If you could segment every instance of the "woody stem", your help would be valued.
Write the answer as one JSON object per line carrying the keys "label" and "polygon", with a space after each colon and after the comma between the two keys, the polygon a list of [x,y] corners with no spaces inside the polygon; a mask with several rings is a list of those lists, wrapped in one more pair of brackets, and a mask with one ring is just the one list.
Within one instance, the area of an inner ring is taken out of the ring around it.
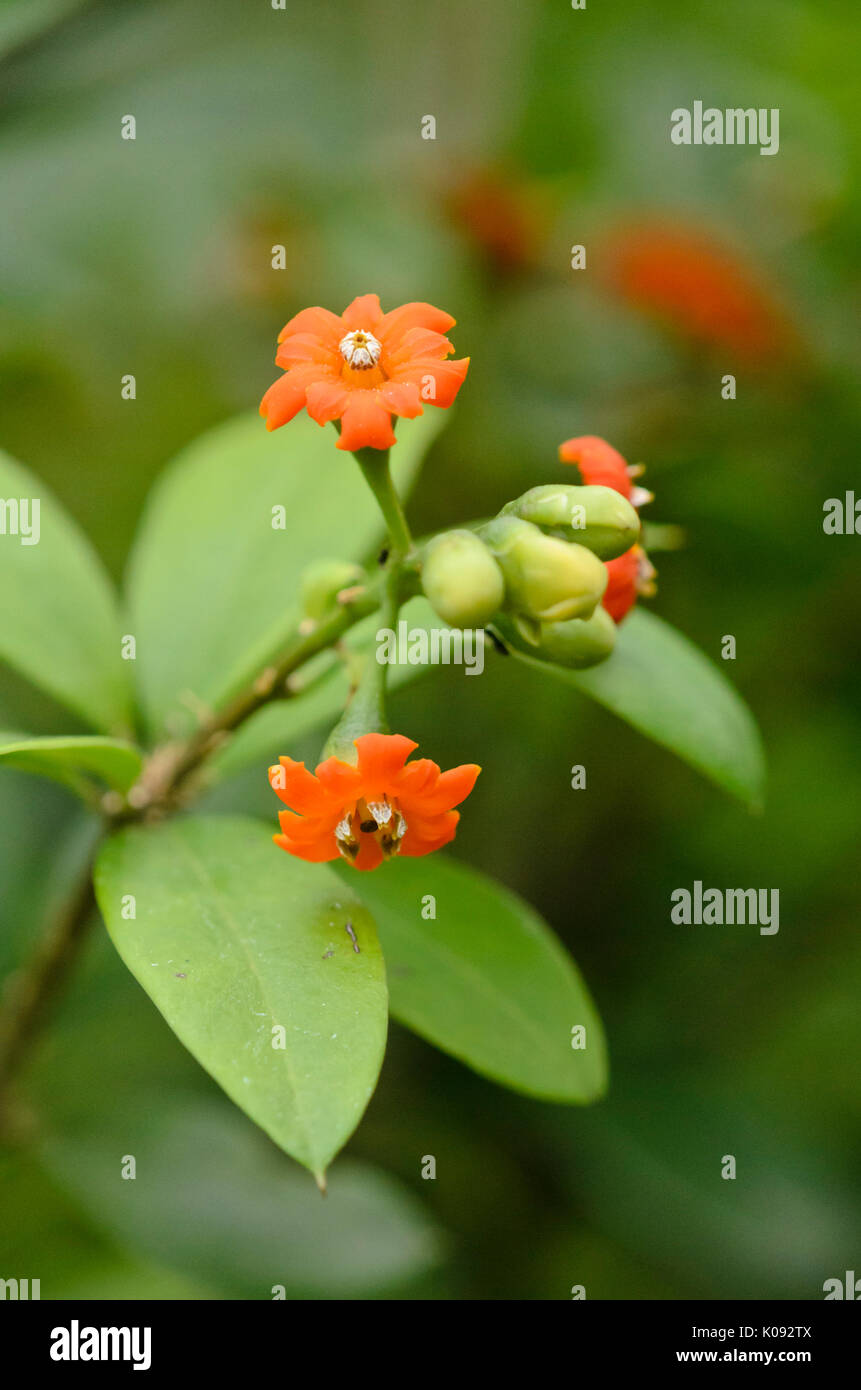
{"label": "woody stem", "polygon": [[27,1057],[32,1044],[48,1019],[78,956],[96,907],[92,881],[93,866],[91,861],[78,881],[73,895],[51,922],[24,967],[10,976],[5,990],[0,1018],[0,1135],[9,1136],[8,1098],[13,1078]]}

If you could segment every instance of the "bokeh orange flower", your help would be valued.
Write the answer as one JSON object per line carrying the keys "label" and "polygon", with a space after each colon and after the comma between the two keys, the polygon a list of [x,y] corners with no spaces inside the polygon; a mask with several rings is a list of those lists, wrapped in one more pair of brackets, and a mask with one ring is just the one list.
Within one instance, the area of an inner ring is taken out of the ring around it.
{"label": "bokeh orange flower", "polygon": [[271,431],[290,421],[303,407],[318,424],[341,420],[341,433],[336,447],[352,453],[364,448],[389,449],[395,442],[392,416],[412,418],[422,414],[425,403],[447,408],[452,404],[468,370],[469,358],[446,361],[455,348],[444,335],[456,322],[449,314],[427,303],[411,302],[384,314],[376,293],[356,297],[340,316],[322,307],[310,307],[295,315],[280,332],[276,364],[286,371],[265,393],[259,410]]}
{"label": "bokeh orange flower", "polygon": [[612,288],[630,303],[690,339],[706,346],[734,353],[747,362],[767,367],[797,348],[797,331],[759,275],[732,251],[693,227],[645,224],[621,233],[609,241],[606,255],[607,277]]}
{"label": "bokeh orange flower", "polygon": [[417,745],[404,736],[369,733],[355,739],[356,765],[332,756],[319,764],[314,775],[301,763],[284,756],[269,771],[270,784],[289,809],[278,814],[282,833],[273,837],[277,845],[295,856],[311,862],[328,862],[341,857],[360,870],[371,870],[393,855],[421,856],[439,849],[454,838],[460,814],[453,809],[469,795],[481,768],[465,764],[444,772],[428,758],[406,762]]}

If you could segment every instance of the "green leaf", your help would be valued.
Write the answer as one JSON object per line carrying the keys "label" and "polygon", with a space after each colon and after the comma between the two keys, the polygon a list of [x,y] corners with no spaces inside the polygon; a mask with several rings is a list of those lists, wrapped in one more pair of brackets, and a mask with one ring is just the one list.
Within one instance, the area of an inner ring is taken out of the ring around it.
{"label": "green leaf", "polygon": [[[54,498],[42,480],[0,452],[0,507],[0,598],[0,658],[96,728],[121,734],[131,726],[131,703],[127,664],[122,660],[119,610],[109,579],[86,537]],[[34,518],[33,500],[39,501],[38,542],[25,544],[19,503],[26,498],[30,507],[28,521]],[[19,512],[17,518],[9,511],[11,502]]]}
{"label": "green leaf", "polygon": [[68,13],[80,7],[84,0],[4,0],[0,13],[0,57],[4,57],[17,47],[40,37]]}
{"label": "green leaf", "polygon": [[[328,557],[364,560],[383,537],[383,524],[372,495],[351,456],[337,449],[334,429],[320,427],[303,415],[271,434],[258,416],[243,415],[204,435],[181,454],[162,479],[150,501],[132,557],[128,586],[137,642],[136,671],[144,707],[153,728],[181,727],[184,701],[215,708],[246,684],[278,653],[296,626],[299,579],[310,562]],[[399,441],[392,454],[394,477],[402,495],[441,424],[441,412],[429,411],[417,419],[398,423]],[[273,507],[286,509],[285,529],[273,529]]]}
{"label": "green leaf", "polygon": [[[88,1213],[82,1204],[72,1199],[30,1147],[6,1145],[0,1152],[0,1186],[3,1192],[3,1263],[22,1270],[44,1270],[40,1277],[42,1299],[116,1300],[121,1299],[200,1300],[213,1298],[213,1289],[189,1282],[164,1269],[159,1269],[130,1257],[106,1233],[103,1212]],[[81,1085],[81,1073],[71,1079],[71,1085]]]}
{"label": "green leaf", "polygon": [[765,760],[759,732],[750,710],[721,671],[680,633],[651,612],[636,608],[620,627],[616,649],[607,661],[586,671],[574,672],[514,654],[516,658],[590,696],[756,810],[762,806],[765,783]]}
{"label": "green leaf", "polygon": [[[324,1202],[307,1179],[229,1106],[179,1092],[166,1101],[164,1093],[134,1091],[120,1107],[108,1107],[74,1134],[51,1138],[45,1153],[54,1173],[115,1238],[132,1253],[177,1274],[209,1284],[215,1296],[271,1300],[274,1286],[283,1285],[289,1298],[370,1297],[398,1281],[418,1276],[438,1260],[439,1244],[434,1230],[411,1195],[385,1174],[348,1160],[339,1164]],[[117,1135],[122,1134],[122,1152],[135,1155],[137,1180],[118,1182]]]}
{"label": "green leaf", "polygon": [[[326,1167],[354,1130],[373,1092],[385,1049],[387,1002],[383,961],[373,921],[354,894],[324,865],[308,865],[273,847],[270,830],[245,818],[199,817],[161,826],[129,828],[105,844],[95,874],[98,902],[118,952],[187,1048],[226,1091],[279,1145],[321,1179]],[[126,920],[122,911],[129,894],[135,899],[136,920]],[[358,953],[345,928],[349,921],[358,940]],[[273,1046],[283,1028],[284,1047]]]}
{"label": "green leaf", "polygon": [[117,792],[126,793],[140,775],[143,760],[141,751],[129,743],[98,736],[65,736],[30,738],[23,736],[7,739],[0,734],[0,763],[47,777],[78,789],[82,778],[95,777]]}
{"label": "green leaf", "polygon": [[[538,914],[514,893],[476,871],[438,854],[427,858],[394,860],[374,874],[363,874],[358,892],[375,916],[386,956],[392,1014],[424,1038],[495,1081],[542,1099],[578,1103],[592,1102],[605,1092],[607,1074],[605,1043],[600,1019],[573,961]],[[572,1027],[585,1025],[585,1048],[572,1047]],[[428,894],[435,899],[435,920],[421,916]],[[339,870],[341,878],[356,872],[346,867]]]}

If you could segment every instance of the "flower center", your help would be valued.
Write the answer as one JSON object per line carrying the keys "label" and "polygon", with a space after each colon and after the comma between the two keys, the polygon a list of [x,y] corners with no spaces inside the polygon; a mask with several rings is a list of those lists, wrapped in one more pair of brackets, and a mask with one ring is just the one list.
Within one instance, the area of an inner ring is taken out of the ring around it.
{"label": "flower center", "polygon": [[397,804],[392,805],[384,795],[381,800],[368,802],[362,799],[351,809],[347,810],[334,831],[340,855],[352,863],[357,858],[361,845],[361,835],[369,835],[376,839],[386,860],[399,853],[400,844],[407,829],[407,823]]}
{"label": "flower center", "polygon": [[346,363],[355,370],[367,370],[377,365],[381,354],[381,344],[375,336],[366,330],[355,330],[346,334],[339,343],[339,350]]}

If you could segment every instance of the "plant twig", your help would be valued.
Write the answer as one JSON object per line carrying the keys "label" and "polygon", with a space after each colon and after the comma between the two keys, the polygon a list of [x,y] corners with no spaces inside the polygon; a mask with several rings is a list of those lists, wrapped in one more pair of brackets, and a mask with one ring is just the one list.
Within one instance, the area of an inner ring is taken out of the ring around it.
{"label": "plant twig", "polygon": [[67,978],[77,958],[96,905],[92,881],[93,864],[91,860],[73,895],[54,918],[29,960],[7,980],[0,1009],[0,1135],[6,1131],[9,1121],[9,1092],[12,1081],[57,1002]]}
{"label": "plant twig", "polygon": [[115,818],[123,822],[137,819],[146,811],[171,809],[186,782],[229,735],[266,704],[284,697],[287,678],[321,652],[331,647],[355,623],[378,607],[380,599],[378,585],[370,584],[349,591],[336,611],[308,633],[297,635],[289,645],[279,662],[269,667],[222,711],[204,724],[188,741],[173,749],[156,750],[136,787],[130,792],[127,806]]}

